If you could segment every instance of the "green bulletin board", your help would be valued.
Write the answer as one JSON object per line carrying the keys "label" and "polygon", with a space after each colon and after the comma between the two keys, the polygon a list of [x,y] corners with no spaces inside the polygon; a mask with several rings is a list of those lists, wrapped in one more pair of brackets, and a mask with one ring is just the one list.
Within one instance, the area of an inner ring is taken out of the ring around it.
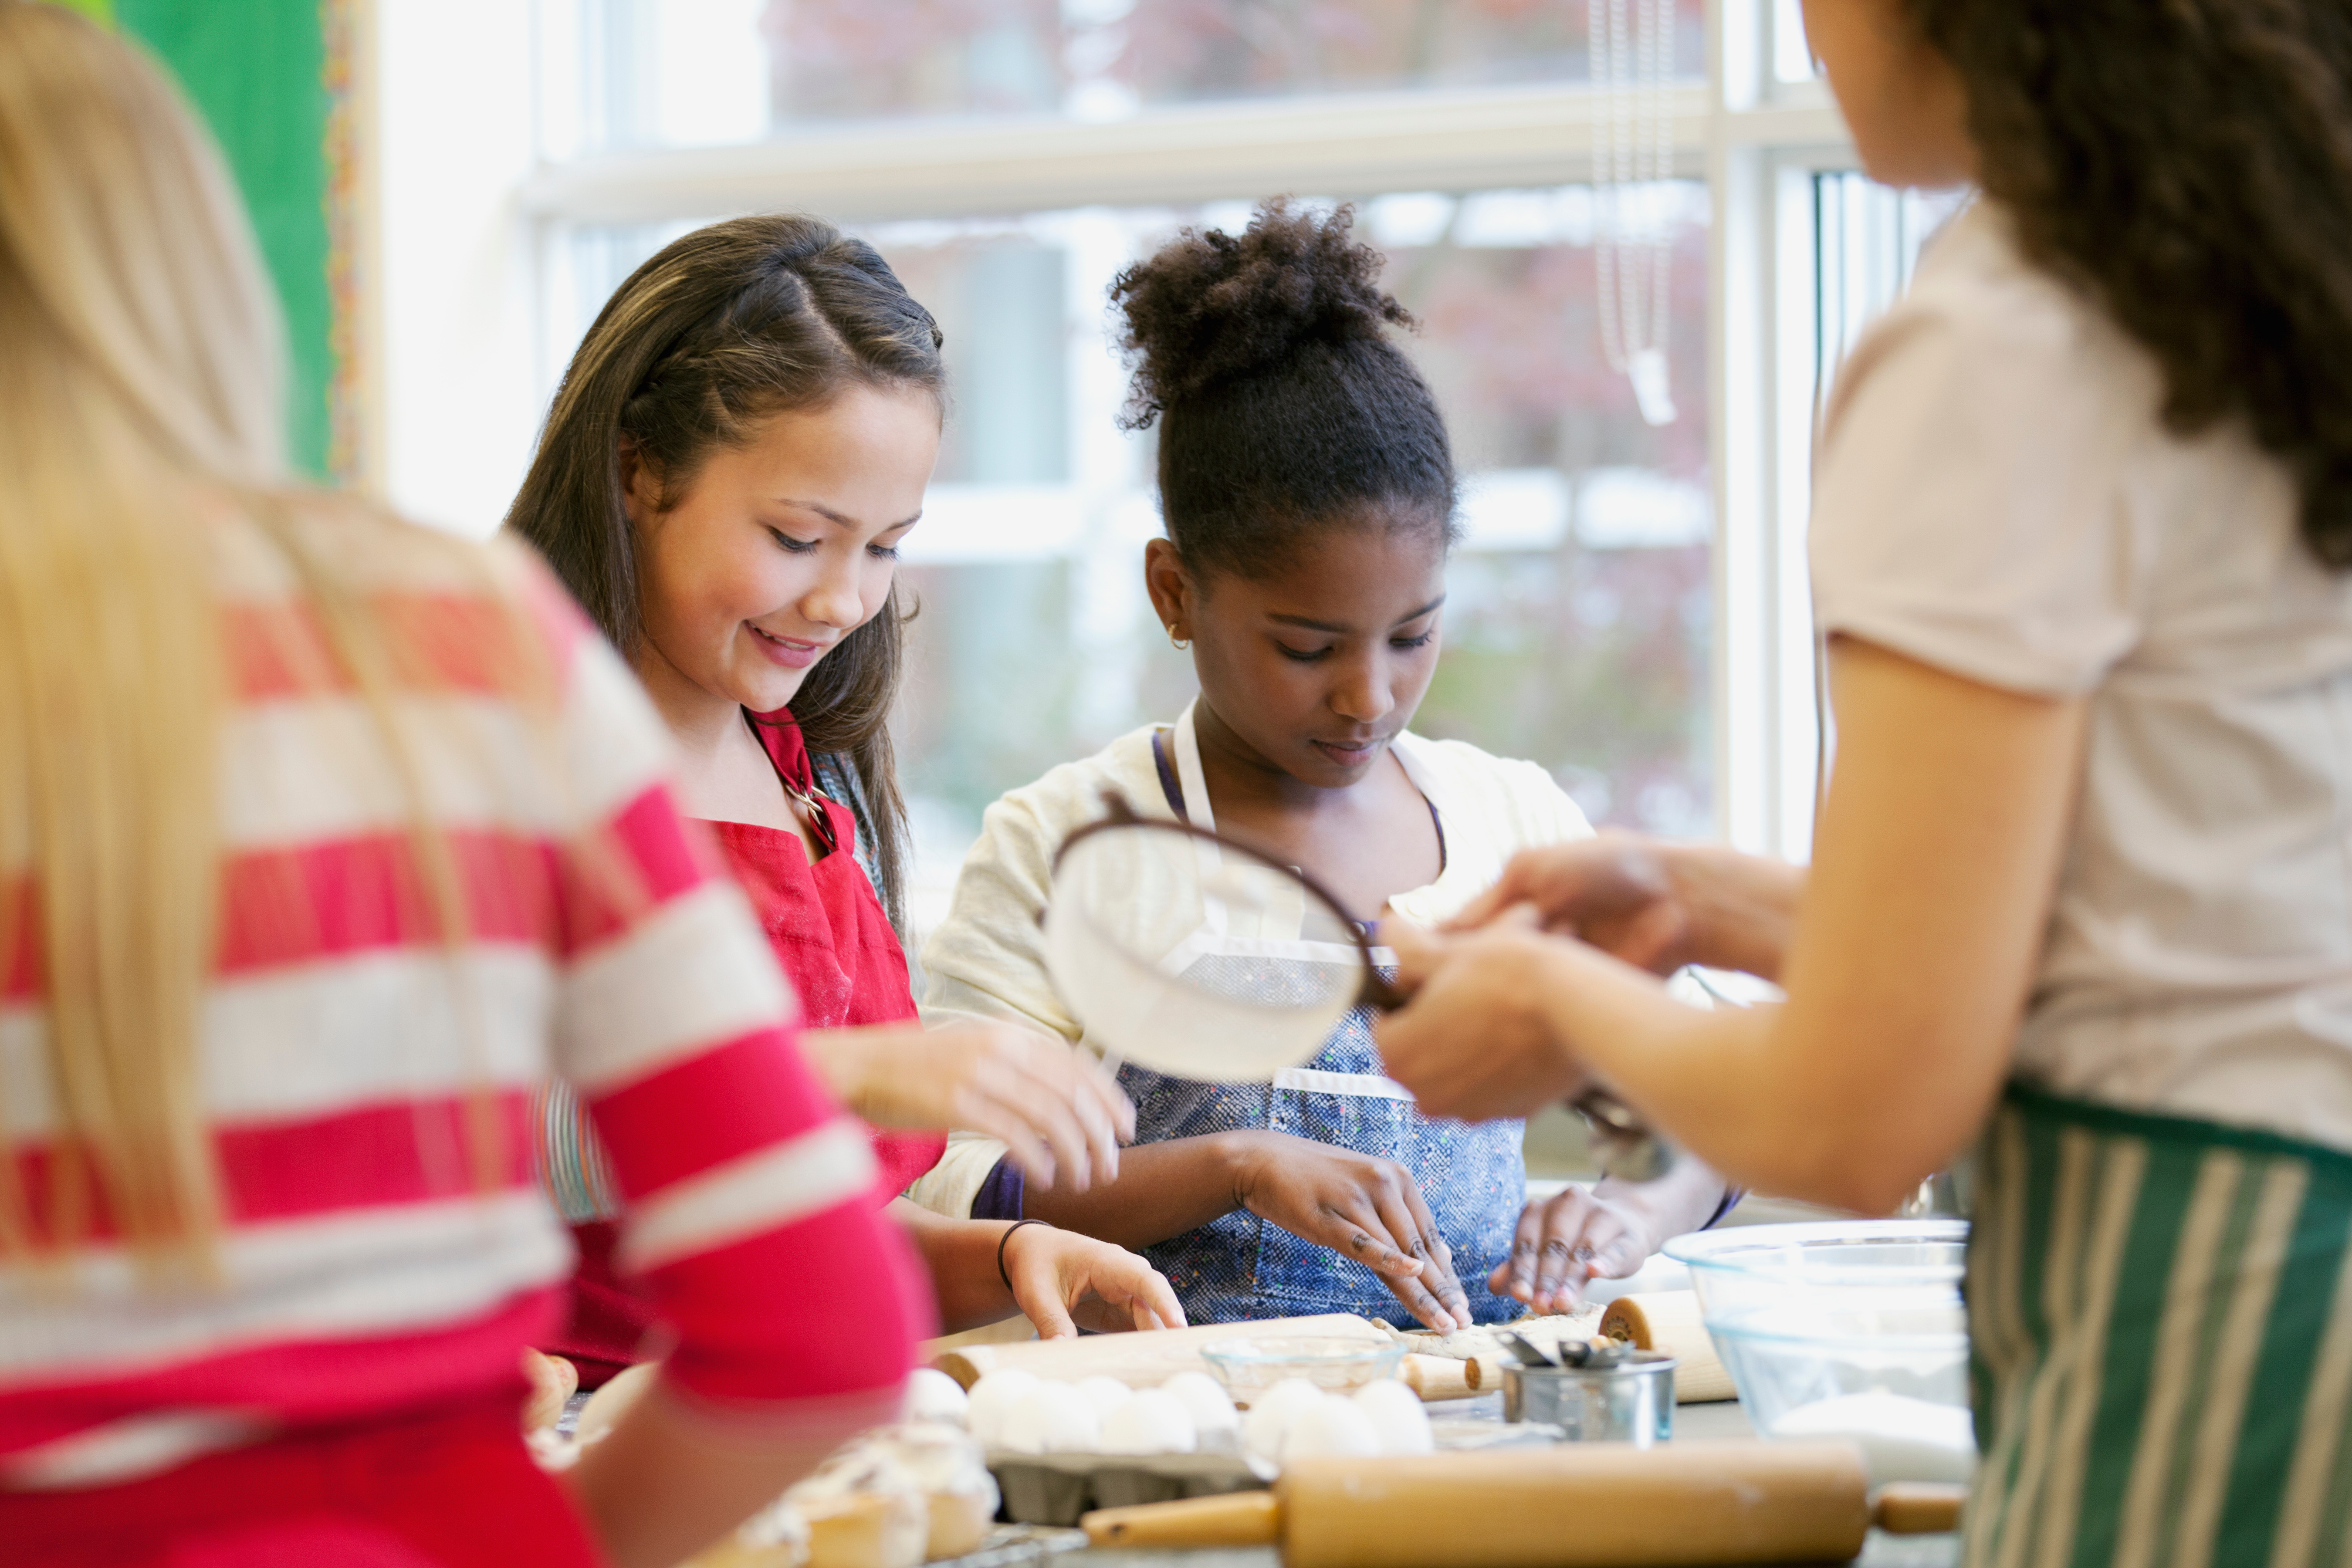
{"label": "green bulletin board", "polygon": [[290,357],[289,454],[299,468],[318,478],[330,475],[331,397],[336,376],[334,302],[331,287],[330,173],[327,139],[331,109],[321,14],[333,0],[65,0],[74,7],[139,39],[170,68],[210,125],[244,195],[287,317]]}

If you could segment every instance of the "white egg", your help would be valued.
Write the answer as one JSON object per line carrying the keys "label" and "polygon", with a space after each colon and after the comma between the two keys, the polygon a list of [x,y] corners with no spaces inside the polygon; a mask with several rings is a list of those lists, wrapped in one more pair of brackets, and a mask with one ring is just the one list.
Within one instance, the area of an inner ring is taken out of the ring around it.
{"label": "white egg", "polygon": [[1098,1417],[1106,1418],[1115,1410],[1128,1402],[1134,1391],[1118,1378],[1098,1375],[1081,1379],[1076,1385],[1092,1403]]}
{"label": "white egg", "polygon": [[1014,1406],[1003,1430],[1003,1447],[1019,1453],[1034,1454],[1096,1451],[1099,1443],[1100,1424],[1092,1402],[1076,1385],[1061,1383],[1041,1383]]}
{"label": "white egg", "polygon": [[1149,1389],[1134,1392],[1123,1404],[1105,1416],[1101,1435],[1101,1451],[1109,1454],[1147,1455],[1192,1453],[1198,1448],[1195,1427],[1181,1398],[1164,1389]]}
{"label": "white egg", "polygon": [[1007,1368],[990,1372],[980,1378],[969,1393],[966,1424],[975,1439],[988,1449],[1003,1446],[1004,1426],[1013,1408],[1039,1385],[1040,1380],[1031,1372]]}
{"label": "white egg", "polygon": [[936,1369],[928,1367],[916,1369],[908,1377],[901,1418],[908,1423],[936,1423],[961,1427],[966,1423],[970,1402],[967,1395],[954,1378]]}
{"label": "white egg", "polygon": [[1421,1398],[1405,1384],[1391,1379],[1374,1382],[1358,1391],[1353,1401],[1370,1421],[1382,1456],[1421,1455],[1433,1452],[1433,1434]]}
{"label": "white egg", "polygon": [[1197,1433],[1204,1437],[1213,1433],[1234,1433],[1239,1429],[1240,1415],[1222,1385],[1213,1375],[1199,1372],[1184,1372],[1170,1378],[1161,1389],[1182,1402]]}
{"label": "white egg", "polygon": [[1376,1456],[1381,1450],[1380,1441],[1367,1415],[1351,1398],[1329,1394],[1301,1411],[1289,1423],[1281,1444],[1280,1459],[1286,1465],[1303,1458]]}
{"label": "white egg", "polygon": [[1288,1410],[1293,1413],[1311,1406],[1322,1397],[1325,1390],[1306,1377],[1294,1376],[1281,1380],[1254,1400],[1250,1412],[1254,1416],[1262,1412]]}
{"label": "white egg", "polygon": [[1289,1377],[1255,1399],[1240,1428],[1244,1454],[1273,1463],[1280,1460],[1285,1435],[1293,1420],[1303,1411],[1320,1404],[1325,1392],[1307,1379]]}

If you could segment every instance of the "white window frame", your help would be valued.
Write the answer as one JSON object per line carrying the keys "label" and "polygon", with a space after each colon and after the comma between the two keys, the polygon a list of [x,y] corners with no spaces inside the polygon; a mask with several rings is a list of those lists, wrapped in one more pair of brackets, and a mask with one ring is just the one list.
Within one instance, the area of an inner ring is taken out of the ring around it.
{"label": "white window frame", "polygon": [[1709,361],[1713,394],[1712,459],[1717,504],[1715,688],[1718,832],[1736,848],[1801,861],[1809,858],[1823,753],[1819,645],[1812,621],[1805,542],[1817,408],[1811,181],[1815,173],[1857,167],[1852,141],[1822,83],[1781,80],[1793,6],[1772,0],[1711,0],[1707,178],[1714,205]]}
{"label": "white window frame", "polygon": [[[546,62],[564,47],[578,0],[493,0],[486,30],[481,0],[408,0],[376,9],[383,171],[378,266],[384,486],[395,505],[474,533],[488,532],[520,476],[551,378],[572,346],[543,341],[551,239],[571,226],[662,223],[792,204],[857,223],[1118,206],[1187,204],[1246,193],[1498,189],[1576,183],[1590,177],[1593,95],[1579,86],[1358,93],[1154,109],[1108,124],[1047,119],[827,127],[738,146],[555,156],[578,141]],[[1742,849],[1803,859],[1810,848],[1818,752],[1815,657],[1803,549],[1812,438],[1811,174],[1854,166],[1850,138],[1818,82],[1786,82],[1788,0],[1709,0],[1706,78],[1675,94],[1676,172],[1708,181],[1712,199],[1710,329],[1711,465],[1716,527],[1713,716],[1716,827]],[[461,430],[474,450],[508,454],[452,471],[445,456]],[[441,130],[453,104],[489,105],[461,138]]]}

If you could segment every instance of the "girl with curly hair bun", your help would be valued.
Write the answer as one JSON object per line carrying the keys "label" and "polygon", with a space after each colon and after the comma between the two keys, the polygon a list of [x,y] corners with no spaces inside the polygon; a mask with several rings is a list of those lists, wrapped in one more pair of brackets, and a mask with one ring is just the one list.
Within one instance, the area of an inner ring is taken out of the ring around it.
{"label": "girl with curly hair bun", "polygon": [[[1622,841],[1528,854],[1451,933],[1394,935],[1420,995],[1381,1030],[1392,1070],[1436,1113],[1511,1114],[1597,1075],[1735,1179],[1850,1208],[1883,1213],[1958,1155],[1976,1151],[1969,1281],[1977,1464],[1968,1562],[2306,1563],[2344,1558],[2352,1447],[2352,22],[2339,0],[1806,0],[1808,30],[1870,172],[1889,183],[1981,187],[1840,375],[1820,443],[1811,544],[1816,610],[1828,641],[1838,751],[1808,872],[1709,849]],[[1688,961],[1739,967],[1780,981],[1784,1006],[1716,1016],[1674,1008],[1650,974]]]}
{"label": "girl with curly hair bun", "polygon": [[[1391,907],[1426,921],[1451,915],[1491,883],[1515,851],[1590,835],[1583,815],[1542,769],[1407,728],[1436,668],[1456,497],[1449,438],[1430,391],[1388,332],[1412,320],[1377,284],[1382,257],[1352,238],[1347,209],[1325,217],[1275,203],[1241,233],[1187,232],[1115,282],[1136,377],[1127,423],[1159,427],[1159,486],[1168,535],[1148,547],[1146,585],[1170,638],[1192,653],[1201,695],[1174,722],[1140,729],[992,805],[925,961],[929,1019],[1014,1019],[1077,1040],[1081,1033],[1046,977],[1038,923],[1056,848],[1112,788],[1144,810],[1217,829],[1313,873],[1364,918]],[[1630,1274],[1665,1237],[1698,1227],[1727,1206],[1722,1182],[1694,1162],[1647,1186],[1608,1181],[1528,1207],[1517,1122],[1469,1128],[1423,1118],[1384,1072],[1362,1011],[1346,1018],[1313,1061],[1266,1084],[1215,1085],[1123,1067],[1119,1078],[1138,1105],[1138,1142],[1108,1185],[1030,1195],[1029,1212],[1142,1250],[1168,1275],[1195,1321],[1345,1311],[1445,1330],[1572,1305],[1589,1277]],[[995,1146],[966,1140],[915,1193],[957,1213]],[[1246,954],[1252,983],[1294,983],[1257,943]]]}

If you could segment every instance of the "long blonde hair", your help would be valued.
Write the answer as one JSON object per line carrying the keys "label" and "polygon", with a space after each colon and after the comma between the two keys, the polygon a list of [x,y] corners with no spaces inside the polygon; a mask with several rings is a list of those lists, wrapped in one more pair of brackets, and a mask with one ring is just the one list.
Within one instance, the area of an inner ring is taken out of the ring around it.
{"label": "long blonde hair", "polygon": [[143,1260],[209,1262],[223,1223],[223,1197],[200,1077],[198,1023],[218,940],[218,730],[226,701],[213,548],[218,518],[247,519],[275,542],[324,632],[327,653],[375,711],[412,806],[415,846],[445,941],[463,939],[464,906],[446,842],[425,825],[412,764],[390,717],[389,693],[411,661],[296,525],[305,501],[287,479],[281,449],[283,329],[241,207],[216,151],[165,78],[132,47],[57,6],[0,0],[0,977],[32,957],[44,1005],[56,1173],[37,1217],[10,1147],[11,1108],[0,1098],[0,1259],[69,1250],[89,1237],[101,1204],[116,1232]]}

